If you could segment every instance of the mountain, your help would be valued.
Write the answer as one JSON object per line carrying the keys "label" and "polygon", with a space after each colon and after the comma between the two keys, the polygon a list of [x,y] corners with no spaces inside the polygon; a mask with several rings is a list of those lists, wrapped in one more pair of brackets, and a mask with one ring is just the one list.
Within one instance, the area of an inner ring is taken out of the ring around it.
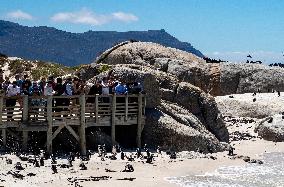
{"label": "mountain", "polygon": [[95,59],[98,55],[107,49],[120,42],[128,40],[135,40],[149,42],[154,42],[169,47],[171,47],[190,52],[200,57],[204,57],[202,53],[194,48],[190,43],[180,41],[163,30],[133,31],[126,32],[106,31],[90,31],[82,33],[74,33],[62,31],[51,27],[42,26],[36,27],[29,27],[20,25],[12,22],[0,20],[0,52],[9,56],[15,56],[27,59],[49,61],[59,63],[70,66],[89,63]]}

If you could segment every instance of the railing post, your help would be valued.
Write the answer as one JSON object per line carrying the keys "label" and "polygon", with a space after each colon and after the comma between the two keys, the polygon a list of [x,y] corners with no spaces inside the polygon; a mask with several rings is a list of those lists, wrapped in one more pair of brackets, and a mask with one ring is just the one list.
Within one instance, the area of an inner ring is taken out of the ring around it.
{"label": "railing post", "polygon": [[[25,95],[23,96],[22,97],[23,104],[22,119],[24,124],[27,125],[28,125],[29,112],[29,108],[28,97],[29,96]],[[28,145],[28,133],[30,132],[26,131],[22,131],[22,137],[23,135],[22,144],[22,149],[23,151],[27,151]]]}
{"label": "railing post", "polygon": [[99,110],[98,103],[98,96],[96,93],[95,98],[95,121],[96,125],[99,125],[99,119],[98,116],[99,118],[98,113],[99,115],[98,110]]}
{"label": "railing post", "polygon": [[86,144],[85,127],[86,127],[85,124],[85,105],[86,101],[84,93],[83,95],[80,95],[80,124],[79,131],[80,143],[81,153],[84,157],[86,154]]}
{"label": "railing post", "polygon": [[53,121],[52,116],[52,96],[48,96],[47,99],[47,121],[48,125],[47,136],[47,152],[50,156],[52,153],[52,125]]}
{"label": "railing post", "polygon": [[128,119],[128,93],[125,97],[125,121],[129,120]]}
{"label": "railing post", "polygon": [[146,106],[147,102],[146,104],[147,100],[146,102],[146,97],[147,96],[143,95],[143,100],[144,98],[143,102],[144,106],[143,107],[143,112],[144,116],[146,112],[145,109],[146,111]]}
{"label": "railing post", "polygon": [[[7,138],[6,134],[6,130],[4,127],[2,130],[2,142],[4,149],[6,148]],[[3,107],[4,99],[1,95],[0,100],[0,125],[3,125],[2,119]]]}
{"label": "railing post", "polygon": [[4,99],[1,95],[0,100],[0,125],[4,124],[2,122],[3,105],[4,103]]}
{"label": "railing post", "polygon": [[115,121],[116,105],[116,94],[114,93],[112,97],[112,104],[111,113],[112,111],[111,116],[111,130],[112,144],[115,145]]}
{"label": "railing post", "polygon": [[137,124],[137,135],[136,139],[137,137],[136,142],[138,147],[141,148],[141,141],[142,125],[142,114],[143,110],[142,95],[143,94],[139,93],[138,100],[138,109]]}
{"label": "railing post", "polygon": [[23,100],[23,109],[22,114],[23,122],[27,124],[28,123],[29,113],[29,108],[28,97],[29,96],[26,95],[22,96]]}

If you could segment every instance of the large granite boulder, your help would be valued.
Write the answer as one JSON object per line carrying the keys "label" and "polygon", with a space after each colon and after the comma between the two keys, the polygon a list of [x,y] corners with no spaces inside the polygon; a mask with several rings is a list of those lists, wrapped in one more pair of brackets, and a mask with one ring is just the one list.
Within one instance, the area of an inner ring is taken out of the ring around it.
{"label": "large granite boulder", "polygon": [[220,63],[220,71],[221,77],[220,84],[221,90],[220,95],[226,95],[236,93],[249,93],[256,92],[259,90],[262,92],[271,92],[272,89],[282,91],[284,91],[284,78],[283,80],[284,73],[284,69],[279,67],[270,67],[266,65],[255,64],[243,63]]}
{"label": "large granite boulder", "polygon": [[146,114],[146,121],[143,132],[143,142],[153,146],[159,145],[166,149],[173,148],[176,150],[199,150],[203,152],[214,152],[223,150],[227,147],[220,141],[228,142],[229,138],[228,133],[214,99],[210,94],[215,84],[208,84],[209,81],[218,82],[219,78],[214,79],[210,78],[213,74],[218,78],[218,68],[212,66],[207,66],[205,62],[192,54],[150,43],[134,42],[136,43],[124,43],[105,52],[97,61],[111,66],[111,71],[98,76],[104,76],[110,73],[119,80],[130,81],[137,81],[143,84],[147,99]]}
{"label": "large granite boulder", "polygon": [[229,134],[225,125],[220,115],[220,111],[219,111],[216,103],[214,97],[213,97],[209,94],[207,94],[201,90],[201,89],[190,84],[185,82],[181,82],[178,87],[176,95],[174,101],[181,106],[182,106],[188,109],[189,111],[200,119],[209,131],[213,133],[219,140],[224,141],[228,141],[229,139]]}
{"label": "large granite boulder", "polygon": [[158,109],[147,110],[146,121],[143,132],[143,142],[149,145],[158,145],[164,149],[169,149],[177,151],[187,150],[192,151],[200,151],[206,153],[222,151],[226,150],[228,148],[225,144],[220,142],[213,134],[209,132],[198,118],[187,110],[175,104],[162,101],[162,102]]}
{"label": "large granite boulder", "polygon": [[280,142],[284,141],[284,122],[283,115],[277,114],[276,115],[269,117],[266,118],[261,121],[255,129],[255,133],[256,131],[260,137],[261,136],[263,139],[271,141]]}
{"label": "large granite boulder", "polygon": [[162,46],[158,44],[147,42],[137,42],[133,43],[122,43],[108,50],[101,55],[95,62],[95,63],[99,62],[113,65],[118,64],[134,64],[138,65],[147,66],[160,71],[171,74],[171,75],[176,77],[179,81],[188,82],[200,88],[206,92],[214,95],[218,95],[220,91],[219,86],[220,79],[219,70],[219,65],[213,64],[206,64],[204,60],[190,53],[186,52],[176,49]]}
{"label": "large granite boulder", "polygon": [[281,78],[284,76],[284,69],[279,67],[270,67],[266,65],[243,63],[231,63],[227,62],[215,63],[207,63],[202,59],[190,53],[148,42],[136,42],[134,43],[124,42],[106,51],[98,58],[97,62],[100,62],[110,64],[134,64],[146,66],[150,66],[164,72],[171,74],[177,77],[180,82],[187,82],[200,88],[207,93],[215,96],[232,94],[237,93],[241,93],[254,92],[258,90],[262,92],[272,91],[272,89],[277,90],[284,91],[284,79]]}

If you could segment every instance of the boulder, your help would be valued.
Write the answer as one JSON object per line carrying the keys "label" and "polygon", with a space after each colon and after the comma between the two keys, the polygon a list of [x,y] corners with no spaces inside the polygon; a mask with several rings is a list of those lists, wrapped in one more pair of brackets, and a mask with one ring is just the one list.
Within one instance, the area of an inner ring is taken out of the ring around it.
{"label": "boulder", "polygon": [[[136,42],[122,45],[114,49],[109,50],[100,57],[97,61],[111,66],[113,76],[122,81],[137,81],[143,84],[147,99],[146,114],[146,120],[143,131],[142,141],[154,147],[158,145],[166,149],[185,150],[199,150],[206,153],[221,151],[227,148],[222,142],[228,142],[229,138],[228,132],[214,99],[209,93],[216,93],[219,91],[213,89],[213,85],[218,85],[220,80],[219,66],[207,65],[204,60],[189,53],[155,44],[142,42]],[[104,76],[108,74],[107,72],[98,76]],[[211,78],[212,74],[216,78]],[[213,83],[207,84],[211,81]]]}
{"label": "boulder", "polygon": [[213,97],[209,94],[207,94],[201,90],[201,89],[190,84],[185,82],[181,82],[178,87],[177,90],[174,101],[175,102],[181,106],[185,107],[187,109],[193,114],[197,116],[204,124],[208,130],[214,134],[220,141],[226,141],[226,143],[229,139],[229,134],[224,122],[222,119],[216,103],[214,97]]}
{"label": "boulder", "polygon": [[282,116],[283,115],[278,114],[266,118],[264,119],[260,122],[259,123],[255,129],[255,133],[256,131],[260,137],[261,136],[264,139],[270,141],[280,142],[284,141],[284,120]]}
{"label": "boulder", "polygon": [[146,121],[143,132],[143,142],[149,145],[158,145],[162,148],[166,150],[170,149],[176,151],[181,151],[185,150],[194,151],[199,151],[204,153],[208,153],[221,151],[228,150],[226,144],[221,143],[213,134],[206,130],[202,123],[193,115],[185,109],[183,109],[178,106],[174,104],[168,104],[164,103],[157,109],[153,109],[147,110],[146,117]]}
{"label": "boulder", "polygon": [[284,81],[282,78],[284,75],[284,69],[279,67],[270,67],[266,65],[257,64],[239,63],[220,63],[220,71],[221,77],[220,84],[221,90],[220,95],[225,95],[237,93],[249,93],[256,92],[259,90],[262,92],[271,92],[272,89],[282,91],[284,91]]}

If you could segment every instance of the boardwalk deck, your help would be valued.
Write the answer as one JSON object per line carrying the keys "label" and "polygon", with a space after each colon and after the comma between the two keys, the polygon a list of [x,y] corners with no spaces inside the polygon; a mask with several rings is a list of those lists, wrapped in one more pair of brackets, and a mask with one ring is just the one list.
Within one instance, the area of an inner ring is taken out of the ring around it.
{"label": "boardwalk deck", "polygon": [[[46,147],[48,153],[52,153],[52,141],[64,127],[65,127],[78,142],[80,146],[82,155],[86,155],[86,142],[85,131],[90,127],[98,126],[102,127],[107,126],[111,127],[111,132],[112,142],[115,143],[115,127],[119,125],[137,125],[137,136],[136,140],[137,146],[141,147],[141,135],[144,123],[145,123],[145,96],[141,94],[138,95],[109,95],[105,96],[101,95],[58,96],[21,96],[13,98],[9,98],[4,96],[0,97],[0,128],[2,131],[2,144],[5,148],[7,141],[7,133],[11,132],[9,129],[22,132],[22,146],[23,150],[26,150],[29,136],[29,131],[43,131],[47,132]],[[17,99],[18,103],[15,107],[8,107],[5,103],[10,99]]]}

